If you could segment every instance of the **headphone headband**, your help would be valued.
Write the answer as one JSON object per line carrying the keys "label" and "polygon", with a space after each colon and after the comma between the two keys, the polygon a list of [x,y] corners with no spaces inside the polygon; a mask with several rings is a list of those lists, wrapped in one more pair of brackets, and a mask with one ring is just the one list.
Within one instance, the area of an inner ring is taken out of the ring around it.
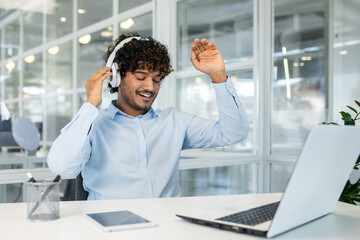
{"label": "headphone headband", "polygon": [[118,44],[110,55],[107,61],[106,66],[106,67],[110,67],[112,68],[113,76],[109,77],[109,81],[112,87],[115,88],[119,86],[120,85],[121,77],[119,72],[118,71],[118,64],[117,64],[113,62],[115,58],[117,51],[121,48],[127,43],[134,39],[140,40],[142,39],[148,41],[148,39],[143,37],[137,37],[130,37],[123,40]]}

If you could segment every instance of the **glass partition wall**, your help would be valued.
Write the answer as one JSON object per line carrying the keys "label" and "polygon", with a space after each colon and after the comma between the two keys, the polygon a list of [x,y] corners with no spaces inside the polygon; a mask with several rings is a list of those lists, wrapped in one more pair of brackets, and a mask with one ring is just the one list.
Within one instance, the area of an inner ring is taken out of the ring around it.
{"label": "glass partition wall", "polygon": [[[134,1],[112,0],[101,1],[69,0],[57,0],[51,1],[41,0],[39,1],[29,1],[18,9],[2,8],[11,6],[0,5],[0,99],[1,121],[6,118],[13,122],[19,117],[25,117],[35,124],[40,133],[42,153],[47,151],[64,126],[69,122],[86,99],[85,83],[96,71],[105,66],[104,58],[108,47],[119,34],[127,32],[136,32],[152,37],[153,25],[153,2],[148,0]],[[20,183],[13,183],[10,178],[8,183],[1,178],[2,170],[11,169],[15,175],[18,168],[37,167],[42,166],[38,164],[29,165],[22,162],[27,161],[25,155],[23,161],[2,152],[0,147],[0,202],[15,202],[24,200]],[[117,98],[116,94],[111,95],[107,89],[107,83],[104,81],[102,108],[107,108],[111,100]],[[46,158],[41,153],[42,162],[46,164]],[[61,189],[65,194],[67,183]],[[4,130],[0,124],[0,131]],[[20,161],[22,164],[13,164]]]}
{"label": "glass partition wall", "polygon": [[[233,83],[237,93],[248,114],[250,129],[249,137],[244,141],[234,145],[212,149],[196,150],[186,150],[183,154],[183,159],[198,155],[206,156],[210,159],[215,158],[219,160],[223,166],[183,170],[180,175],[182,187],[185,195],[200,195],[252,193],[257,191],[257,175],[258,161],[244,162],[250,158],[256,156],[255,137],[257,133],[257,112],[255,91],[256,73],[254,47],[255,40],[254,35],[255,3],[251,0],[241,0],[211,1],[205,0],[189,1],[178,1],[176,6],[177,22],[176,31],[177,46],[175,82],[176,80],[176,104],[179,109],[199,116],[211,119],[219,119],[216,103],[215,94],[212,88],[211,81],[209,77],[194,69],[190,61],[190,48],[195,38],[205,38],[216,44],[224,59],[228,76]],[[213,152],[217,152],[216,158]]]}
{"label": "glass partition wall", "polygon": [[[153,5],[151,1],[135,1],[131,4],[121,0],[116,1],[110,0],[103,2],[75,0],[55,1],[29,1],[29,5],[19,9],[1,9],[0,22],[1,59],[0,100],[3,106],[9,109],[13,119],[19,116],[27,117],[38,127],[41,134],[41,145],[45,148],[49,148],[63,126],[69,122],[86,98],[85,83],[96,71],[105,65],[104,58],[108,47],[120,33],[131,32],[137,32],[148,36],[152,36],[152,17]],[[107,92],[107,84],[104,84],[104,99],[101,108],[106,108],[111,100],[117,97]],[[108,6],[117,7],[117,11]],[[14,108],[14,104],[19,106]]]}
{"label": "glass partition wall", "polygon": [[271,159],[282,159],[286,162],[269,162],[269,191],[276,192],[283,191],[293,168],[297,156],[300,152],[308,131],[312,125],[325,122],[328,118],[329,60],[329,22],[330,4],[328,0],[318,1],[274,0],[273,5],[274,16],[273,21],[272,71],[271,82],[271,108],[269,149],[268,153]]}
{"label": "glass partition wall", "polygon": [[[39,129],[41,136],[41,148],[48,149],[62,128],[75,114],[86,99],[84,84],[89,77],[105,64],[103,59],[107,48],[121,32],[137,32],[144,35],[158,37],[169,47],[174,72],[169,76],[160,92],[156,106],[166,107],[175,106],[181,110],[211,119],[218,119],[215,96],[208,77],[193,68],[190,61],[190,46],[195,38],[207,38],[215,43],[224,57],[227,73],[234,85],[237,93],[248,114],[250,129],[249,137],[241,143],[221,148],[183,151],[180,162],[180,178],[184,196],[268,192],[283,192],[310,126],[325,121],[341,121],[339,112],[354,103],[360,89],[359,51],[360,39],[358,22],[360,5],[357,0],[314,1],[308,0],[273,0],[269,1],[237,0],[218,1],[214,0],[107,0],[102,2],[79,0],[64,0],[46,1],[31,1],[19,9],[0,8],[0,102],[2,119],[9,112],[12,120],[20,116],[30,119]],[[111,100],[118,96],[108,93],[104,82],[102,108],[107,108]],[[164,21],[163,16],[170,17]],[[13,190],[19,186],[11,186]]]}

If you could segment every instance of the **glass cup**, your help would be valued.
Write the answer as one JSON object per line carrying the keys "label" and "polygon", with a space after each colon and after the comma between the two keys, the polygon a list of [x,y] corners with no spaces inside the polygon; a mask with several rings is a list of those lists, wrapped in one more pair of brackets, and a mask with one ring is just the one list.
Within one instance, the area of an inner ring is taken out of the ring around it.
{"label": "glass cup", "polygon": [[59,189],[60,181],[55,182],[51,181],[38,181],[36,182],[26,182],[27,190],[27,218],[32,221],[48,221],[57,219],[60,217],[59,212],[59,193],[60,193]]}

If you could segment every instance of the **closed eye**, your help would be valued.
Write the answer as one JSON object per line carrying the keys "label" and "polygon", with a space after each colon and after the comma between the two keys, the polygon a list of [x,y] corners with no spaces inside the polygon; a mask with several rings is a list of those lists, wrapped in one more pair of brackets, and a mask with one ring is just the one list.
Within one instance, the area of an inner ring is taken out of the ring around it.
{"label": "closed eye", "polygon": [[153,83],[154,82],[158,84],[161,83],[162,79],[159,77],[155,77],[157,78],[153,79]]}

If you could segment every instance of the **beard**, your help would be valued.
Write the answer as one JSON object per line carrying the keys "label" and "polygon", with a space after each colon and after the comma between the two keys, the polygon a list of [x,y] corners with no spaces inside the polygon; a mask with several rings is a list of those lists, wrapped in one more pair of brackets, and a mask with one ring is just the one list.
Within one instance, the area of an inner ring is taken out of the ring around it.
{"label": "beard", "polygon": [[[125,86],[120,88],[121,99],[124,104],[124,105],[138,111],[145,111],[147,112],[151,107],[153,103],[157,96],[158,95],[153,92],[136,90],[134,95],[132,95],[128,89],[127,91]],[[152,99],[146,102],[142,101],[139,99],[136,98],[140,95],[138,94],[144,94],[151,95],[152,97]]]}

